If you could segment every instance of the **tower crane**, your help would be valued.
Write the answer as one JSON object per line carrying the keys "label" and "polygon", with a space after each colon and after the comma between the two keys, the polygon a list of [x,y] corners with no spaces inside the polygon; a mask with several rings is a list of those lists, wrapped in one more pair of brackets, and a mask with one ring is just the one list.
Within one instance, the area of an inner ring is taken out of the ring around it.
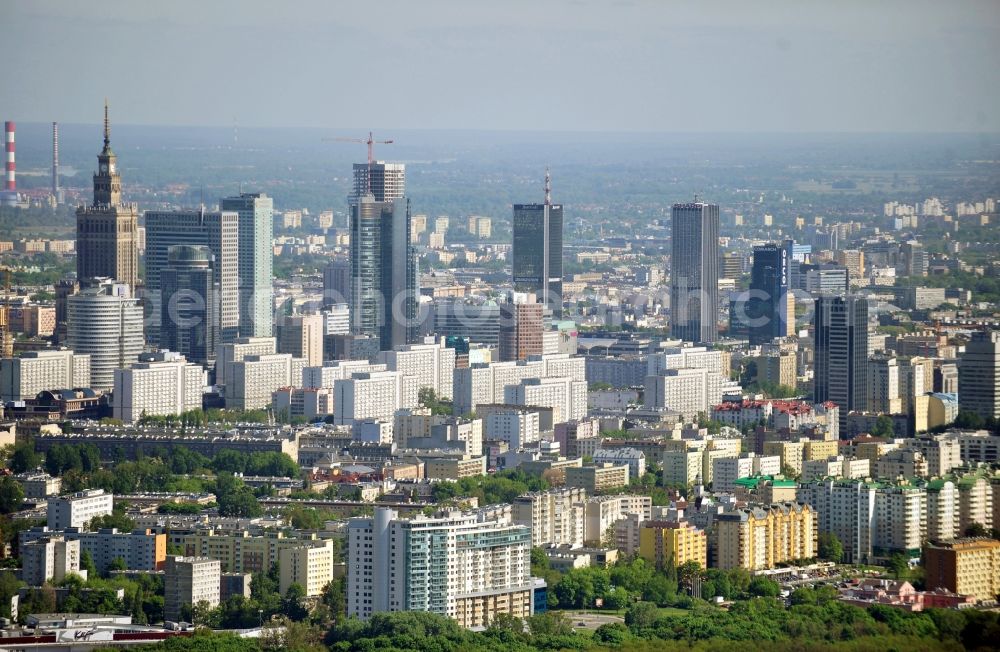
{"label": "tower crane", "polygon": [[375,160],[374,155],[374,144],[393,144],[394,140],[374,140],[373,136],[373,132],[370,131],[367,139],[341,137],[335,138],[324,138],[323,141],[348,142],[366,144],[368,149],[368,165],[369,171],[366,182],[367,187],[366,191],[370,192],[371,178],[371,171]]}

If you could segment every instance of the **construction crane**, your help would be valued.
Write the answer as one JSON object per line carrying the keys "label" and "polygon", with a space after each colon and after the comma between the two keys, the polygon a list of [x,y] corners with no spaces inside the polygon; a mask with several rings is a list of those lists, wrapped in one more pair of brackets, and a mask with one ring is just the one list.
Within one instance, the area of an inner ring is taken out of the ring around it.
{"label": "construction crane", "polygon": [[370,193],[371,187],[371,171],[375,160],[374,155],[374,144],[394,144],[393,139],[377,141],[373,139],[373,132],[370,131],[367,139],[351,138],[342,137],[334,138],[325,138],[324,141],[347,142],[366,144],[368,149],[368,164],[369,172],[366,181],[366,191]]}

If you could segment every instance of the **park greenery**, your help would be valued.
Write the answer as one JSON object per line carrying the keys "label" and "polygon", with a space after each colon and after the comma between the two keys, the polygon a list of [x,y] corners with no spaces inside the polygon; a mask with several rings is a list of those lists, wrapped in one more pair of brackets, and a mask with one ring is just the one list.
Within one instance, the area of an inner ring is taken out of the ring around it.
{"label": "park greenery", "polygon": [[523,622],[505,615],[497,618],[483,631],[468,631],[444,616],[423,612],[378,613],[365,622],[353,618],[335,619],[325,631],[320,621],[297,624],[281,619],[282,630],[267,631],[258,639],[241,639],[232,634],[201,632],[192,637],[172,639],[145,649],[169,652],[261,652],[281,649],[296,652],[371,652],[431,651],[436,652],[501,652],[573,651],[588,652],[675,650],[722,650],[765,647],[776,652],[807,650],[874,652],[905,649],[910,652],[991,650],[1000,638],[1000,613],[974,610],[961,611],[932,609],[914,613],[879,605],[865,609],[838,602],[828,593],[799,588],[787,608],[778,599],[763,597],[737,602],[725,610],[701,602],[685,612],[662,612],[646,602],[633,603],[624,611],[624,622],[605,623],[592,632],[574,629],[573,621],[559,612],[539,613]]}

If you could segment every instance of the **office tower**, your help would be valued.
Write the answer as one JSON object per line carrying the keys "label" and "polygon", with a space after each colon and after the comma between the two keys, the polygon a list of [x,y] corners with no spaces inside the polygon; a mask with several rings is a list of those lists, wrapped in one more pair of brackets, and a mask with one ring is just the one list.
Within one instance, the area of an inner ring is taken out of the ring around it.
{"label": "office tower", "polygon": [[716,324],[719,301],[718,290],[719,252],[719,205],[697,202],[674,205],[672,209],[672,247],[670,287],[671,333],[672,337],[695,342],[714,342],[717,338],[717,328]]}
{"label": "office tower", "polygon": [[401,198],[391,203],[376,201],[370,194],[350,205],[351,314],[353,334],[378,337],[383,351],[408,343],[414,337],[417,300],[417,268],[415,252],[409,240],[410,205],[408,200]]}
{"label": "office tower", "polygon": [[131,295],[129,286],[106,279],[98,279],[96,284],[68,298],[68,325],[67,344],[75,353],[91,355],[91,387],[104,391],[110,390],[114,383],[114,369],[126,368],[134,364],[143,348],[143,308]]}
{"label": "office tower", "polygon": [[460,300],[445,300],[435,302],[433,309],[434,321],[434,333],[446,337],[450,336],[468,338],[470,342],[498,346],[499,336],[500,306],[492,303],[478,305],[465,303]]}
{"label": "office tower", "polygon": [[192,608],[200,602],[205,602],[210,609],[220,603],[221,560],[202,557],[167,556],[166,560],[164,579],[164,598],[163,615],[165,620],[176,622],[189,615],[184,613],[184,607]]}
{"label": "office tower", "polygon": [[812,293],[822,293],[841,294],[849,292],[849,274],[846,267],[830,264],[823,265],[805,265],[800,268],[804,275],[800,273],[800,280],[803,284],[802,289]]}
{"label": "office tower", "polygon": [[161,304],[160,312],[162,323],[159,341],[161,348],[179,353],[189,360],[209,367],[215,359],[216,349],[220,341],[219,291],[214,268],[214,256],[207,246],[176,245],[169,247],[166,267],[160,272]]}
{"label": "office tower", "polygon": [[80,283],[75,279],[61,279],[55,285],[55,293],[56,325],[54,341],[58,343],[65,342],[68,315],[67,304],[67,298],[80,290]]}
{"label": "office tower", "polygon": [[350,303],[351,266],[350,261],[342,259],[332,260],[324,269],[323,274],[323,307],[343,303]]}
{"label": "office tower", "polygon": [[960,359],[958,383],[959,387],[959,404],[962,411],[974,412],[983,418],[1000,418],[1000,331],[981,331],[973,333],[972,337]]}
{"label": "office tower", "polygon": [[499,346],[499,361],[525,360],[529,355],[542,355],[543,323],[543,304],[534,302],[533,295],[521,296],[515,295],[510,302],[500,305],[498,342]]}
{"label": "office tower", "polygon": [[33,399],[43,390],[85,388],[90,387],[90,356],[63,349],[54,350],[25,351],[19,357],[0,359],[0,401],[19,401]]}
{"label": "office tower", "polygon": [[273,289],[272,285],[273,269],[273,200],[264,193],[243,193],[237,196],[222,199],[220,208],[224,211],[235,211],[239,217],[238,235],[239,251],[238,255],[239,333],[240,337],[271,337],[273,330]]}
{"label": "office tower", "polygon": [[318,314],[289,316],[285,317],[281,321],[277,342],[278,352],[290,354],[294,357],[304,359],[307,366],[317,366],[323,363],[323,347],[325,330],[323,315]]}
{"label": "office tower", "polygon": [[81,206],[76,213],[77,278],[82,284],[96,278],[111,278],[128,285],[134,291],[138,278],[138,209],[136,203],[123,203],[122,198],[121,178],[117,168],[116,156],[110,148],[110,129],[107,104],[105,104],[104,135],[104,146],[98,157],[98,171],[93,176],[93,203],[89,206]]}
{"label": "office tower", "polygon": [[405,197],[405,164],[399,163],[387,163],[383,161],[374,161],[370,163],[354,164],[353,171],[354,185],[349,204],[357,203],[368,194],[371,194],[376,202],[391,203]]}
{"label": "office tower", "polygon": [[161,275],[168,262],[168,251],[170,247],[179,245],[204,246],[209,248],[214,258],[212,265],[215,283],[218,287],[217,298],[220,339],[225,343],[237,339],[240,322],[240,303],[238,289],[239,247],[239,214],[231,210],[212,212],[201,210],[149,211],[145,212],[146,244],[146,288],[151,302],[147,305],[151,326],[149,336],[151,342],[158,343],[160,327],[169,319],[167,315],[156,315],[157,309],[171,300],[169,296],[162,296]]}
{"label": "office tower", "polygon": [[484,627],[502,613],[521,619],[533,614],[535,580],[530,575],[531,530],[526,526],[506,524],[485,514],[452,512],[433,517],[402,518],[392,509],[377,507],[373,517],[350,519],[348,527],[347,613],[366,620],[376,613],[391,611],[423,611],[437,613],[456,620],[461,627]]}
{"label": "office tower", "polygon": [[747,308],[749,323],[749,339],[751,345],[760,345],[770,342],[775,338],[787,336],[790,331],[794,331],[794,301],[789,293],[788,280],[788,254],[786,248],[773,244],[754,246],[749,297]]}
{"label": "office tower", "polygon": [[865,410],[868,403],[868,300],[861,296],[836,296],[824,295],[815,299],[814,333],[815,368],[814,373],[814,401],[819,404],[830,400],[839,407],[840,430],[846,431],[848,413],[852,411]]}
{"label": "office tower", "polygon": [[560,316],[562,311],[563,241],[563,205],[551,203],[550,178],[546,171],[545,200],[544,204],[517,204],[513,206],[512,241],[512,267],[514,291],[533,293],[537,296],[540,303],[550,308],[554,316]]}
{"label": "office tower", "polygon": [[138,362],[128,369],[118,369],[114,370],[113,417],[125,423],[135,423],[142,415],[157,416],[177,415],[202,408],[202,396],[206,381],[206,373],[200,365],[188,361],[180,354],[170,351],[141,354]]}
{"label": "office tower", "polygon": [[52,177],[51,182],[53,199],[58,204],[62,204],[64,196],[59,186],[59,159],[58,136],[58,122],[52,122]]}

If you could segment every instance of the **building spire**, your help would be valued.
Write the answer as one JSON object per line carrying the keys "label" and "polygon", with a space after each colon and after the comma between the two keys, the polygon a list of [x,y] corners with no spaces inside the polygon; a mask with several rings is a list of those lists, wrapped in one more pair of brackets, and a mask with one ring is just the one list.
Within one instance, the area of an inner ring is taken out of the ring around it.
{"label": "building spire", "polygon": [[108,102],[107,97],[105,97],[104,108],[104,145],[105,149],[109,148],[110,144],[110,127],[108,106]]}
{"label": "building spire", "polygon": [[548,166],[546,167],[545,180],[545,205],[551,205],[551,178]]}

